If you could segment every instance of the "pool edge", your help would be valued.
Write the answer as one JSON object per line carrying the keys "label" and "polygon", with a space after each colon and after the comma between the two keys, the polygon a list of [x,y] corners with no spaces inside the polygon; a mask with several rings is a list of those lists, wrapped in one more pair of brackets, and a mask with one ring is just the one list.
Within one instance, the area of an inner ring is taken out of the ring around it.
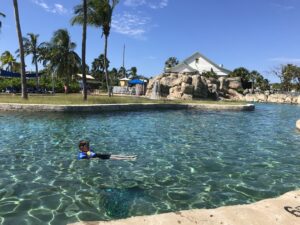
{"label": "pool edge", "polygon": [[208,104],[156,104],[150,103],[138,104],[134,103],[126,104],[106,104],[84,105],[62,105],[40,104],[28,104],[6,103],[0,103],[0,111],[18,111],[41,112],[96,112],[125,111],[150,110],[173,110],[186,109],[209,110],[214,110],[247,111],[251,111],[255,110],[255,104],[237,105]]}
{"label": "pool edge", "polygon": [[243,224],[252,225],[278,225],[285,224],[294,225],[299,224],[300,218],[299,219],[300,211],[300,190],[288,192],[278,197],[259,201],[248,205],[225,206],[214,209],[197,209],[175,212],[155,215],[131,217],[130,218],[112,221],[77,222],[68,225],[130,225],[134,224],[141,225],[151,225],[155,224],[174,225],[174,224],[189,225],[199,224],[204,225],[239,225]]}

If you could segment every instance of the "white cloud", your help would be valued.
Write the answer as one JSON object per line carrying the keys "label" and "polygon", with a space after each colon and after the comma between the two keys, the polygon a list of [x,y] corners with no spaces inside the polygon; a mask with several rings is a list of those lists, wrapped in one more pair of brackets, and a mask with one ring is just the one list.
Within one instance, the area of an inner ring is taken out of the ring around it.
{"label": "white cloud", "polygon": [[167,7],[168,5],[169,0],[146,0],[125,0],[124,3],[124,5],[131,7],[146,6],[153,9],[161,9]]}
{"label": "white cloud", "polygon": [[144,5],[146,4],[146,0],[125,0],[124,3],[124,5],[131,7],[135,7],[139,6]]}
{"label": "white cloud", "polygon": [[275,57],[277,58],[272,58],[268,60],[271,61],[279,63],[290,63],[299,64],[300,62],[300,58],[296,58],[282,57]]}
{"label": "white cloud", "polygon": [[276,3],[272,3],[273,6],[278,8],[284,10],[288,11],[296,9],[296,7],[292,5],[287,5]]}
{"label": "white cloud", "polygon": [[50,6],[43,0],[32,0],[33,3],[39,6],[45,10],[45,11],[56,14],[64,14],[68,12],[68,11],[62,4],[56,3],[52,6]]}
{"label": "white cloud", "polygon": [[148,17],[140,15],[137,13],[133,14],[126,12],[122,13],[124,14],[118,14],[113,17],[112,24],[112,30],[117,33],[123,34],[129,36],[140,39],[145,39],[145,34],[149,28],[149,25],[151,21],[152,20]]}

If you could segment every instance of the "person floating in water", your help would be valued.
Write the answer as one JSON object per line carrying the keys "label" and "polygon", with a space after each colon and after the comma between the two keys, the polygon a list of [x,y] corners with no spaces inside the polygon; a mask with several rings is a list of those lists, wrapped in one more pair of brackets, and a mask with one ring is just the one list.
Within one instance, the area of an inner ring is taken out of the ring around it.
{"label": "person floating in water", "polygon": [[136,158],[136,156],[117,155],[114,155],[106,153],[95,153],[91,148],[90,150],[89,142],[84,140],[83,140],[79,142],[79,147],[80,151],[78,155],[78,159],[87,159],[96,158],[105,159],[124,160],[135,160]]}

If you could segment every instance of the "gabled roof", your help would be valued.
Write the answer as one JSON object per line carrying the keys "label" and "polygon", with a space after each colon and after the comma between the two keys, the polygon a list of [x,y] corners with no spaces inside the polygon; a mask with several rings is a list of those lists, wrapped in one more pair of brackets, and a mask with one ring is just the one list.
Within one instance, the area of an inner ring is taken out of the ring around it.
{"label": "gabled roof", "polygon": [[[94,80],[95,78],[93,76],[86,74],[86,79],[89,79]],[[81,74],[77,74],[78,77],[82,78],[83,75]]]}
{"label": "gabled roof", "polygon": [[174,67],[169,70],[173,71],[171,70],[176,69],[184,65],[186,67],[192,71],[197,71],[188,65],[188,61],[190,61],[192,59],[200,58],[200,57],[202,58],[221,71],[225,73],[230,73],[231,71],[222,67],[221,67],[200,53],[198,52],[195,53],[191,56],[187,58],[180,63],[178,64]]}

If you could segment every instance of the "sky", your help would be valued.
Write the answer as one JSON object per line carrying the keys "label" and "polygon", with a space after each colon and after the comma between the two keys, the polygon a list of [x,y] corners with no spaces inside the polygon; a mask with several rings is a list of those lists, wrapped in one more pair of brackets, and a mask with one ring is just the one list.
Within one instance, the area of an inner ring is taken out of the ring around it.
{"label": "sky", "polygon": [[[256,70],[273,82],[279,81],[270,71],[282,64],[290,63],[300,65],[300,0],[294,0],[121,0],[114,10],[111,33],[109,38],[108,57],[111,63],[110,68],[114,67],[119,68],[122,64],[123,46],[126,45],[125,64],[126,69],[136,66],[139,74],[147,77],[151,77],[162,74],[165,60],[172,56],[177,57],[180,62],[198,51],[217,64],[223,64],[226,69],[232,70],[241,66],[251,70]],[[49,41],[56,30],[66,28],[69,32],[73,41],[77,43],[76,51],[81,56],[81,37],[82,28],[78,26],[70,26],[70,20],[73,15],[73,7],[81,2],[81,0],[18,0],[23,37],[28,33],[39,34],[39,42]],[[12,0],[0,0],[0,12],[6,13],[6,18],[0,18],[2,25],[0,36],[0,54],[7,50],[14,53],[18,47]],[[87,63],[91,65],[92,60],[104,52],[104,40],[101,36],[102,32],[99,28],[88,27],[87,42]],[[31,63],[31,55],[26,58],[27,69],[35,69]]]}

